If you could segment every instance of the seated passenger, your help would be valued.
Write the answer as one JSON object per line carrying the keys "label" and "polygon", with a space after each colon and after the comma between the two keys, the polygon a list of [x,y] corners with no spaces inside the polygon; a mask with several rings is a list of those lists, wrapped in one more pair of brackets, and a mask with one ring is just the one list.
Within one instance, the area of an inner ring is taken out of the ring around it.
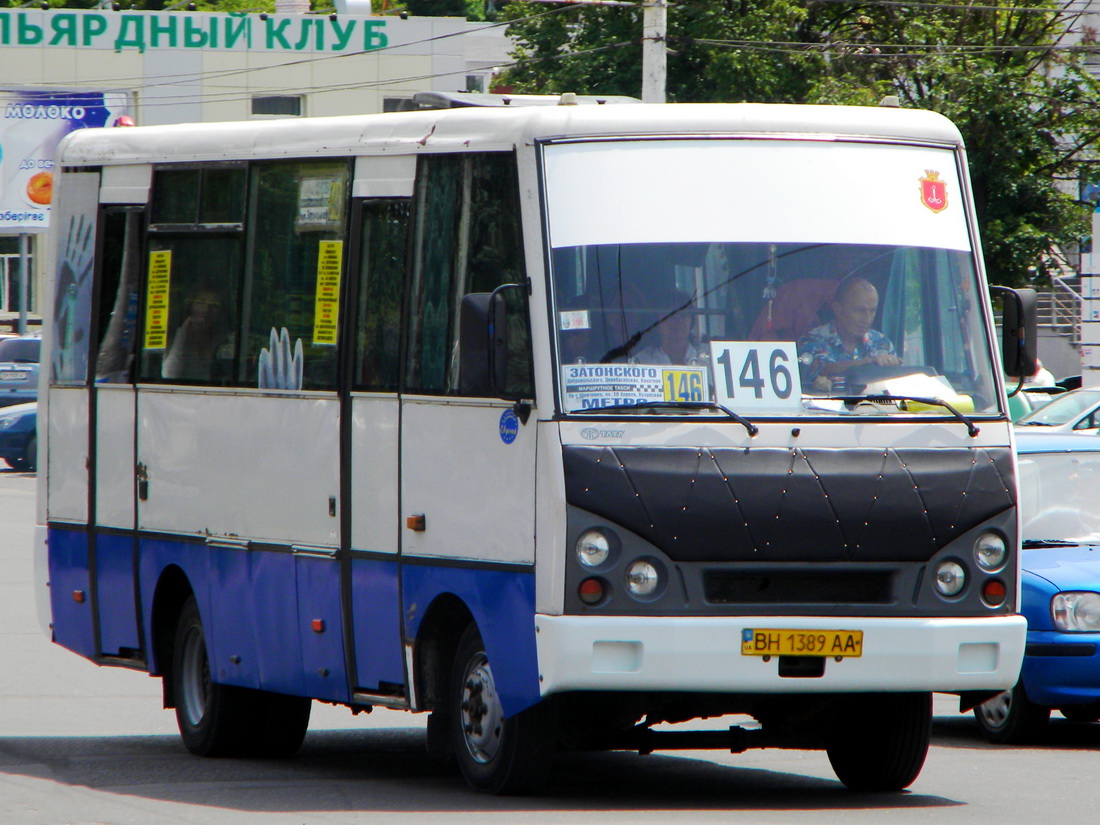
{"label": "seated passenger", "polygon": [[838,284],[833,300],[829,304],[834,316],[833,320],[809,330],[797,343],[803,385],[816,392],[845,391],[847,374],[852,368],[866,365],[893,366],[901,364],[901,359],[896,356],[894,345],[884,334],[871,328],[877,311],[878,295],[874,286],[864,278],[852,277]]}
{"label": "seated passenger", "polygon": [[650,345],[633,354],[629,360],[633,363],[659,365],[697,365],[706,360],[708,356],[702,348],[696,346],[692,341],[694,314],[693,297],[686,293],[677,291],[674,295],[667,311],[661,314],[656,324],[659,339],[659,343]]}
{"label": "seated passenger", "polygon": [[203,288],[188,304],[189,313],[177,330],[161,368],[162,378],[207,381],[211,378],[214,353],[225,337],[220,311],[221,302],[217,292]]}

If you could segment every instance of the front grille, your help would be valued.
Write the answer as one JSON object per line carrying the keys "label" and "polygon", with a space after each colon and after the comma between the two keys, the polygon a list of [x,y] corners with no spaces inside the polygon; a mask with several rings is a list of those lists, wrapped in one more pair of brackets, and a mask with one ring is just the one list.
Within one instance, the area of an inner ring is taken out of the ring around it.
{"label": "front grille", "polygon": [[706,602],[713,604],[741,604],[752,605],[775,604],[828,604],[832,605],[855,604],[890,604],[895,601],[892,590],[893,573],[883,571],[814,572],[802,570],[744,573],[721,571],[708,571],[704,573],[704,590]]}

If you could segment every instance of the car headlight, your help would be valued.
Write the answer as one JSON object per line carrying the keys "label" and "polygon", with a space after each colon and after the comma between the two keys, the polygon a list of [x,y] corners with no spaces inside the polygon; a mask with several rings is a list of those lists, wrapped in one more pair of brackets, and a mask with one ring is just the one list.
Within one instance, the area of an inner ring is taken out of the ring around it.
{"label": "car headlight", "polygon": [[1004,565],[1007,558],[1007,547],[1004,539],[999,534],[992,532],[985,532],[980,535],[974,544],[974,556],[979,567],[984,571],[991,572],[998,570]]}
{"label": "car headlight", "polygon": [[1100,593],[1085,591],[1069,591],[1056,594],[1051,600],[1051,612],[1054,624],[1059,630],[1067,632],[1079,632],[1100,631]]}

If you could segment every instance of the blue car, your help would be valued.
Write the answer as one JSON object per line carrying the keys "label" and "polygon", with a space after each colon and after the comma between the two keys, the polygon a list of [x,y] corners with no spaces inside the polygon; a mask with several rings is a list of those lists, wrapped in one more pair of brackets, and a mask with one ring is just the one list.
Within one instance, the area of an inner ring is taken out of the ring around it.
{"label": "blue car", "polygon": [[0,407],[8,405],[32,402],[37,399],[41,337],[36,334],[7,338],[0,340]]}
{"label": "blue car", "polygon": [[24,471],[35,471],[37,463],[37,402],[32,402],[0,408],[0,456],[13,468]]}
{"label": "blue car", "polygon": [[1017,743],[1036,739],[1042,732],[1055,708],[1071,721],[1100,721],[1100,436],[1017,429],[1022,541],[1021,610],[1028,620],[1027,641],[1020,679],[1012,690],[1003,692],[973,710],[985,737],[995,743]]}

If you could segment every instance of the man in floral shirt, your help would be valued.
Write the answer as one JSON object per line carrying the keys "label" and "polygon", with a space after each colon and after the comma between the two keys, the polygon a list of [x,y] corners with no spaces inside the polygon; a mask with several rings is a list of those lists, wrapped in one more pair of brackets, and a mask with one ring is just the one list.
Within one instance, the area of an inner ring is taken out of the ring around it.
{"label": "man in floral shirt", "polygon": [[855,367],[866,365],[893,366],[901,364],[901,359],[896,356],[894,346],[884,334],[871,328],[877,311],[878,295],[874,286],[864,278],[850,277],[839,284],[830,305],[834,316],[832,321],[809,330],[797,343],[803,384],[814,391],[828,393],[839,387],[845,390],[848,371]]}

